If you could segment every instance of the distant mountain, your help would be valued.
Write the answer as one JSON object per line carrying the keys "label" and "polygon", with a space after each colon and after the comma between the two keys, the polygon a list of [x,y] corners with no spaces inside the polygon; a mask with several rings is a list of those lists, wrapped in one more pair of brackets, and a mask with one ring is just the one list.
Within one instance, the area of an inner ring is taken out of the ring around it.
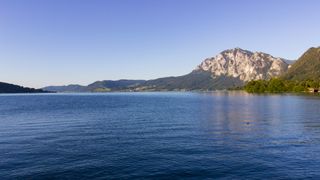
{"label": "distant mountain", "polygon": [[290,65],[294,64],[296,61],[297,60],[286,60],[286,59],[283,61]]}
{"label": "distant mountain", "polygon": [[89,91],[94,92],[114,91],[120,91],[125,89],[129,89],[141,84],[145,82],[145,80],[129,80],[121,79],[123,80],[119,80],[113,81],[111,80],[97,81],[93,83],[88,85],[87,88]]}
{"label": "distant mountain", "polygon": [[50,86],[42,88],[43,90],[57,92],[85,92],[87,91],[87,87],[86,86],[76,85],[69,85],[65,86]]}
{"label": "distant mountain", "polygon": [[114,91],[129,90],[129,89],[138,85],[145,82],[145,80],[127,80],[123,79],[121,80],[113,81],[111,80],[97,81],[87,86],[76,85],[58,86],[50,86],[42,88],[43,89],[48,91],[63,92],[105,92]]}
{"label": "distant mountain", "polygon": [[0,83],[0,93],[45,93],[49,91],[45,91],[41,89],[37,89],[24,87],[20,86],[7,83],[1,82]]}
{"label": "distant mountain", "polygon": [[248,81],[261,79],[265,80],[279,76],[287,71],[292,61],[274,57],[268,54],[260,52],[253,52],[237,48],[236,48],[223,51],[214,57],[208,58],[206,59],[190,73],[182,76],[172,77],[166,77],[147,81],[143,80],[138,80],[98,81],[86,86],[75,85],[63,86],[50,86],[42,89],[53,91],[62,92],[97,92],[120,91],[161,91],[184,90],[212,90],[233,88],[245,85]]}
{"label": "distant mountain", "polygon": [[295,80],[299,81],[310,80],[320,81],[320,47],[316,48],[312,47],[305,52],[291,67],[288,71],[283,77],[288,80]]}

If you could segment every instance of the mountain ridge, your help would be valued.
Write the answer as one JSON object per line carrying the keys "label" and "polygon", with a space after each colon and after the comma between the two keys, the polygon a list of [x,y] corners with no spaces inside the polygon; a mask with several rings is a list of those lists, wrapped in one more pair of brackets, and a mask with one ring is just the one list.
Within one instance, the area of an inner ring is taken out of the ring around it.
{"label": "mountain ridge", "polygon": [[48,86],[41,89],[43,89],[48,91],[63,92],[101,92],[116,91],[120,91],[125,88],[129,88],[130,86],[134,86],[139,84],[145,82],[145,80],[133,80],[125,79],[121,79],[119,80],[106,80],[96,81],[86,86],[75,84],[60,86]]}
{"label": "mountain ridge", "polygon": [[288,70],[290,66],[289,60],[272,56],[269,54],[261,52],[253,52],[239,48],[234,48],[225,50],[213,57],[207,58],[200,63],[196,68],[186,75],[166,77],[149,80],[124,80],[129,82],[123,82],[123,80],[113,81],[107,80],[101,81],[97,81],[87,86],[69,86],[51,86],[42,88],[46,90],[60,90],[72,90],[72,88],[80,89],[83,92],[97,92],[120,91],[162,91],[185,90],[213,90],[233,88],[242,86],[247,82],[260,79],[265,80],[279,76]]}
{"label": "mountain ridge", "polygon": [[30,88],[21,86],[8,83],[2,82],[0,82],[0,93],[49,93],[49,91],[47,91],[40,89]]}

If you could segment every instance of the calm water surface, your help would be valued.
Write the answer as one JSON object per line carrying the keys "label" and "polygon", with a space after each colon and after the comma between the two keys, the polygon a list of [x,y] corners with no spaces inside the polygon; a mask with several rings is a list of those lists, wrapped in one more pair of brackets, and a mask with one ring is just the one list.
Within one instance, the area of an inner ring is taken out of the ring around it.
{"label": "calm water surface", "polygon": [[197,179],[210,178],[241,179],[285,179],[320,178],[320,98],[316,96],[278,95],[250,95],[239,92],[216,92],[212,93],[119,93],[97,94],[58,94],[26,95],[0,95],[0,179],[156,179],[193,178]]}

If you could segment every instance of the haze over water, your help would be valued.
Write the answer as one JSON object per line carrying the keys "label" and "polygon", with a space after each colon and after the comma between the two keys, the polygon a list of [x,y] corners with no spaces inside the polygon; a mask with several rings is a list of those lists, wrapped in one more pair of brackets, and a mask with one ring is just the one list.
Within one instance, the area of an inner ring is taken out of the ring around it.
{"label": "haze over water", "polygon": [[320,113],[320,102],[318,96],[280,95],[251,95],[241,92],[215,92],[211,93],[116,93],[94,94],[56,94],[22,95],[0,95],[0,179],[66,179],[70,178],[77,179],[165,178],[169,179],[190,177],[197,178],[233,178],[240,179],[255,178],[260,179],[279,178],[320,178]]}

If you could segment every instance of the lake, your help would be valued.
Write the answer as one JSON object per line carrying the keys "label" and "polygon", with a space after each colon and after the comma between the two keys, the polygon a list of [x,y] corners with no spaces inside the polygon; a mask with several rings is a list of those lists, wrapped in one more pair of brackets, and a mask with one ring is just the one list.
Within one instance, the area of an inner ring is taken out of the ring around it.
{"label": "lake", "polygon": [[281,179],[320,178],[320,96],[285,95],[252,95],[242,92],[220,92],[206,93],[176,92],[142,93],[42,94],[0,95],[0,179],[180,179],[191,178],[200,179],[211,178],[234,179]]}

